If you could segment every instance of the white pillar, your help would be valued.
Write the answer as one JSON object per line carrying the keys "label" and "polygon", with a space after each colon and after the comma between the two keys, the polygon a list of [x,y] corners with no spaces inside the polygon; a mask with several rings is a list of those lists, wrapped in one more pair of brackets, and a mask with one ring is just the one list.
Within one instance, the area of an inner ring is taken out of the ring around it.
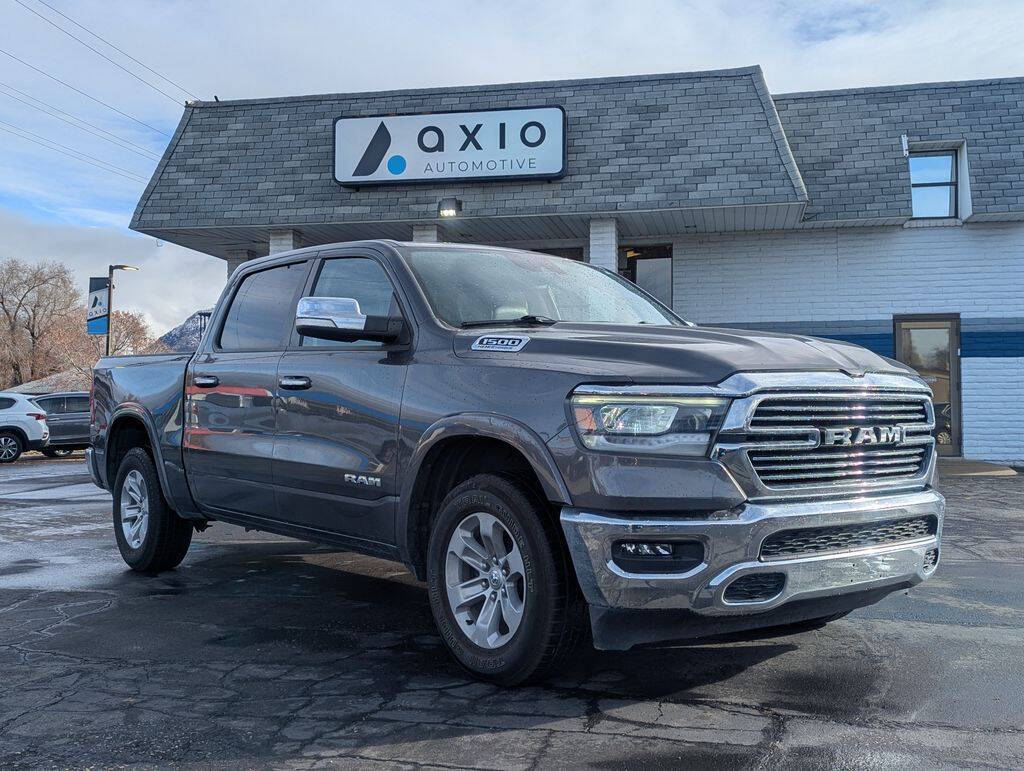
{"label": "white pillar", "polygon": [[227,278],[229,279],[235,270],[242,264],[247,261],[256,257],[256,253],[250,250],[244,249],[236,249],[226,251]]}
{"label": "white pillar", "polygon": [[433,243],[442,241],[442,232],[440,227],[435,224],[418,224],[413,226],[412,240],[415,242],[428,242]]}
{"label": "white pillar", "polygon": [[618,265],[618,248],[617,223],[615,219],[595,219],[590,221],[589,248],[586,253],[589,262],[617,273]]}
{"label": "white pillar", "polygon": [[291,229],[274,229],[270,231],[269,250],[269,254],[275,254],[300,248],[301,246],[299,233],[295,230]]}

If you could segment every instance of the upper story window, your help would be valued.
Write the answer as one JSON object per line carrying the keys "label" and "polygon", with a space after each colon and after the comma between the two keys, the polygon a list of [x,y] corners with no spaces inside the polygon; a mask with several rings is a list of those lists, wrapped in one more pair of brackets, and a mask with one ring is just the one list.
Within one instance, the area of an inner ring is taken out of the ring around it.
{"label": "upper story window", "polygon": [[957,205],[958,196],[957,185],[957,150],[911,153],[909,160],[912,200],[912,217],[917,218],[949,218],[958,216]]}

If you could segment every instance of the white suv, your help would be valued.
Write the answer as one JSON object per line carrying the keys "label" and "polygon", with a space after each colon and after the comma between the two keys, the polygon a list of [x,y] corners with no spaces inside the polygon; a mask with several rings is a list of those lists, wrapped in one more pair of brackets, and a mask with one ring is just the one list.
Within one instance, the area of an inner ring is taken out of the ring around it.
{"label": "white suv", "polygon": [[25,450],[40,450],[48,444],[49,432],[46,421],[46,413],[26,396],[21,394],[0,392],[0,464],[16,461]]}

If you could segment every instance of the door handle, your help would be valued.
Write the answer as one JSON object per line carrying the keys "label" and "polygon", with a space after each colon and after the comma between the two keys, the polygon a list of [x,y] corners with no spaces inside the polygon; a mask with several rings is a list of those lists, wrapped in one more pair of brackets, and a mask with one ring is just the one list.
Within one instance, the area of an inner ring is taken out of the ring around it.
{"label": "door handle", "polygon": [[205,388],[209,388],[217,386],[219,383],[219,379],[215,376],[203,375],[193,376],[193,383],[196,387]]}
{"label": "door handle", "polygon": [[303,376],[283,376],[279,378],[279,385],[282,389],[293,390],[303,390],[311,387],[311,381],[309,377]]}

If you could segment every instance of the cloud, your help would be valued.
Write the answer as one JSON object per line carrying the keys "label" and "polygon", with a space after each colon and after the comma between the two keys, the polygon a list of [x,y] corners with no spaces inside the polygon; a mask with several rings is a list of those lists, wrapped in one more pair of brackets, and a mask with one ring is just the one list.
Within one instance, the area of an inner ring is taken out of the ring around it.
{"label": "cloud", "polygon": [[[357,2],[255,2],[244,0],[197,3],[190,0],[81,0],[60,3],[60,9],[202,98],[239,98],[714,69],[761,63],[773,92],[1022,75],[1020,52],[1024,46],[1024,4],[1012,0],[966,3],[947,0],[870,3],[857,0],[704,1],[644,0],[508,0],[502,3]],[[223,282],[224,263],[169,245],[158,250],[153,240],[127,232],[128,221],[144,185],[0,131],[0,254],[60,258],[72,263],[82,277],[103,272],[109,261],[143,262],[145,271],[120,279],[124,294],[161,329],[214,299]],[[141,156],[22,104],[0,85],[0,120],[148,179],[157,162],[144,154],[161,154],[182,113],[182,105],[146,87],[12,2],[0,7],[6,50],[158,130],[150,130],[0,54],[0,81],[77,116],[144,149]],[[161,80],[160,87],[185,99],[187,94]],[[38,11],[61,21],[40,4]]]}
{"label": "cloud", "polygon": [[141,269],[137,272],[119,272],[115,274],[115,308],[142,312],[155,332],[160,334],[179,323],[194,311],[214,304],[225,282],[226,266],[222,260],[169,244],[161,246],[151,237],[128,233],[114,228],[36,222],[18,214],[0,211],[0,231],[3,235],[0,247],[0,259],[18,258],[30,261],[56,260],[67,263],[74,272],[84,300],[90,276],[106,276],[109,264],[133,264]]}

